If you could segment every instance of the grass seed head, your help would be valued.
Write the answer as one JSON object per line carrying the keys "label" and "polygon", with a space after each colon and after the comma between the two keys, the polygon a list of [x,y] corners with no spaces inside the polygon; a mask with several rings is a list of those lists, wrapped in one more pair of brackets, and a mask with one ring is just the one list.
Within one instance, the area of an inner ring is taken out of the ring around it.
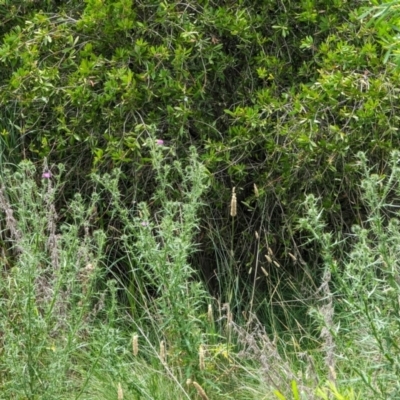
{"label": "grass seed head", "polygon": [[132,338],[132,345],[133,355],[136,356],[137,356],[138,352],[138,335],[136,334],[134,334]]}
{"label": "grass seed head", "polygon": [[160,343],[160,358],[162,362],[162,363],[166,363],[166,354],[165,343],[166,342],[162,341]]}
{"label": "grass seed head", "polygon": [[204,370],[205,368],[205,353],[203,345],[200,345],[199,350],[199,366],[200,370]]}
{"label": "grass seed head", "polygon": [[232,192],[230,208],[230,213],[231,217],[235,217],[237,214],[237,200],[235,191],[235,187],[233,187]]}
{"label": "grass seed head", "polygon": [[227,328],[230,329],[233,321],[233,315],[231,311],[229,310],[228,309],[227,316]]}
{"label": "grass seed head", "polygon": [[208,395],[207,397],[206,393],[202,387],[195,381],[193,381],[193,385],[196,389],[198,393],[202,400],[209,400]]}
{"label": "grass seed head", "polygon": [[254,194],[257,199],[259,196],[259,191],[257,186],[256,185],[255,183],[253,186],[254,190]]}
{"label": "grass seed head", "polygon": [[123,390],[121,384],[122,383],[118,383],[118,387],[117,392],[118,400],[122,400],[124,399]]}
{"label": "grass seed head", "polygon": [[214,322],[213,321],[213,314],[212,305],[210,304],[208,304],[208,307],[207,318],[210,323]]}

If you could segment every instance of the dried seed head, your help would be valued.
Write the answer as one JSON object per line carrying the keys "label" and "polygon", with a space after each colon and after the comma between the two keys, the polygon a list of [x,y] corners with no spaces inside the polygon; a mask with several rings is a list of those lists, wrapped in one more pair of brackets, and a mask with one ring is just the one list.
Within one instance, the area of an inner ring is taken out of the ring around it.
{"label": "dried seed head", "polygon": [[230,212],[231,217],[235,217],[237,214],[237,200],[235,190],[235,186],[232,190],[232,195],[231,199]]}
{"label": "dried seed head", "polygon": [[331,382],[335,382],[337,378],[336,372],[334,366],[329,366],[329,372],[330,380]]}
{"label": "dried seed head", "polygon": [[229,332],[231,328],[232,327],[233,315],[231,311],[229,310],[228,309],[227,316],[227,328]]}
{"label": "dried seed head", "polygon": [[195,381],[192,382],[193,385],[196,389],[198,394],[201,398],[203,400],[209,400],[209,399],[206,394],[203,388]]}
{"label": "dried seed head", "polygon": [[259,235],[257,231],[255,231],[255,236],[258,241],[259,239]]}
{"label": "dried seed head", "polygon": [[265,257],[269,263],[272,263],[272,260],[270,256],[266,254]]}
{"label": "dried seed head", "polygon": [[88,263],[85,268],[85,271],[89,276],[90,272],[91,274],[95,268],[94,268],[93,264],[89,263]]}
{"label": "dried seed head", "polygon": [[268,277],[269,275],[267,271],[262,267],[261,268],[261,269],[265,276]]}
{"label": "dried seed head", "polygon": [[213,321],[213,314],[212,305],[210,304],[208,304],[208,307],[207,318],[210,323],[214,322]]}
{"label": "dried seed head", "polygon": [[205,368],[205,353],[203,345],[200,345],[199,350],[199,366],[200,370],[204,370]]}
{"label": "dried seed head", "polygon": [[229,303],[224,303],[221,308],[221,311],[226,311],[226,327],[227,331],[230,331],[232,326],[232,324],[233,316],[231,312]]}
{"label": "dried seed head", "polygon": [[278,267],[279,269],[280,265],[277,261],[273,261],[273,264],[277,267]]}
{"label": "dried seed head", "polygon": [[188,378],[186,382],[186,385],[189,386],[193,383],[192,380],[193,379]]}
{"label": "dried seed head", "polygon": [[18,225],[16,220],[13,215],[13,211],[6,195],[6,191],[3,185],[0,189],[0,208],[5,214],[5,218],[6,228],[9,230],[12,237],[18,245],[16,248],[19,254],[23,252],[23,251],[19,244],[22,239],[22,234],[18,229]]}
{"label": "dried seed head", "polygon": [[273,256],[273,252],[271,248],[268,246],[268,254],[271,256]]}
{"label": "dried seed head", "polygon": [[133,355],[136,356],[137,356],[138,352],[138,335],[136,334],[134,334],[132,338],[132,345]]}
{"label": "dried seed head", "polygon": [[254,190],[254,194],[257,199],[259,196],[259,191],[256,185],[257,184],[253,184]]}
{"label": "dried seed head", "polygon": [[297,259],[292,253],[288,252],[288,254],[295,263],[297,260]]}
{"label": "dried seed head", "polygon": [[124,396],[123,394],[123,390],[121,384],[122,383],[118,383],[118,387],[117,392],[118,396],[118,400],[123,400]]}
{"label": "dried seed head", "polygon": [[95,270],[95,268],[92,263],[88,263],[85,268],[81,271],[80,276],[82,287],[82,292],[85,296],[87,294],[90,286],[90,282],[92,277]]}
{"label": "dried seed head", "polygon": [[166,342],[162,341],[160,343],[160,358],[162,363],[166,363],[166,354],[165,343]]}

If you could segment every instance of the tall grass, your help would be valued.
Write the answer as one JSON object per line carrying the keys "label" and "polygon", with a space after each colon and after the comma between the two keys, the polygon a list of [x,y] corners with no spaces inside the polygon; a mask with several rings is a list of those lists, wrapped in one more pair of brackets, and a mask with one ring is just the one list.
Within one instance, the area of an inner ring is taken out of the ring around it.
{"label": "tall grass", "polygon": [[[94,177],[95,181],[102,184],[86,205],[78,193],[63,212],[64,221],[60,221],[54,204],[62,181],[63,166],[45,166],[39,171],[29,162],[20,163],[16,172],[6,171],[1,177],[0,205],[3,258],[1,288],[1,330],[0,379],[1,391],[5,398],[51,399],[78,398],[190,398],[199,393],[206,396],[207,385],[211,383],[217,393],[224,395],[223,387],[232,383],[230,378],[216,384],[212,378],[217,370],[221,371],[229,360],[223,336],[219,337],[215,327],[213,307],[210,299],[188,261],[190,255],[197,250],[192,241],[198,224],[197,213],[208,177],[193,150],[190,165],[183,166],[178,162],[169,163],[164,157],[168,149],[150,139],[149,143],[153,170],[156,175],[157,190],[147,204],[142,203],[129,210],[120,200],[117,170],[113,176]],[[124,231],[120,238],[125,250],[124,263],[130,263],[130,281],[123,283],[112,278],[111,264],[107,248],[110,239],[103,230],[94,228],[100,201],[107,193],[111,195],[113,217],[123,223]],[[120,302],[120,290],[127,292],[131,302],[128,311]],[[172,187],[175,176],[180,177],[179,186]],[[150,209],[150,203],[157,203],[157,209]],[[132,349],[132,336],[136,342]]]}
{"label": "tall grass", "polygon": [[[151,138],[148,142],[150,156],[155,174],[156,189],[149,201],[136,204],[129,210],[124,206],[119,189],[119,175],[118,171],[112,176],[94,177],[104,186],[111,197],[111,206],[113,210],[112,221],[118,220],[122,227],[119,239],[126,255],[124,264],[128,266],[128,281],[125,286],[131,307],[130,312],[134,319],[156,322],[155,331],[168,341],[173,338],[175,342],[179,340],[182,346],[187,346],[189,352],[197,352],[200,343],[199,326],[199,313],[209,302],[205,290],[200,283],[200,279],[189,263],[189,258],[196,250],[193,240],[199,225],[198,210],[202,206],[201,197],[207,188],[206,182],[208,178],[205,169],[197,159],[196,152],[192,148],[189,165],[184,166],[177,160],[171,161],[170,149],[162,144],[157,144],[157,139]],[[149,203],[156,204],[156,211],[151,209]]]}
{"label": "tall grass", "polygon": [[[86,203],[78,193],[63,212],[65,219],[60,222],[55,205],[63,177],[63,166],[45,166],[39,171],[29,162],[22,162],[14,173],[5,169],[0,178],[1,241],[0,388],[3,399],[256,399],[331,399],[398,398],[399,332],[399,261],[400,244],[398,198],[400,191],[399,153],[393,153],[388,176],[379,176],[370,172],[365,156],[359,155],[365,216],[350,236],[328,231],[316,198],[308,196],[304,204],[304,216],[298,225],[319,248],[319,285],[309,279],[309,287],[301,288],[289,274],[285,283],[276,288],[268,273],[261,275],[268,285],[257,287],[258,276],[252,277],[251,297],[232,291],[232,303],[211,298],[190,263],[197,250],[194,241],[199,224],[198,218],[207,188],[208,175],[193,149],[188,165],[182,165],[168,147],[151,136],[147,142],[156,189],[146,202],[126,207],[119,190],[121,172],[94,178],[98,189]],[[111,224],[119,222],[120,236],[108,236],[108,231],[94,227],[99,207],[108,196],[110,202]],[[123,251],[118,260],[112,260],[109,250],[110,240],[118,240]],[[125,278],[114,275],[115,262],[129,267]],[[297,303],[286,302],[285,287],[290,289]],[[299,305],[309,313],[302,316],[296,311]],[[261,323],[254,311],[265,315]],[[253,240],[262,240],[262,231]]]}

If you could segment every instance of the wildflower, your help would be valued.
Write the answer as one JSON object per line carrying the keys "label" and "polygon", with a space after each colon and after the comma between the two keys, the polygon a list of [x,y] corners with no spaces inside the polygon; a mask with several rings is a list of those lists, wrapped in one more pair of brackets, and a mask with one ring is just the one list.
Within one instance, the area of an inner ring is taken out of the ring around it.
{"label": "wildflower", "polygon": [[144,222],[141,222],[141,226],[145,227],[149,225],[150,224],[146,221],[142,221]]}
{"label": "wildflower", "polygon": [[164,145],[164,140],[160,139],[157,139],[156,142],[156,144],[160,146]]}
{"label": "wildflower", "polygon": [[48,172],[44,172],[42,175],[42,178],[47,179],[48,179],[52,176],[51,172],[47,171]]}

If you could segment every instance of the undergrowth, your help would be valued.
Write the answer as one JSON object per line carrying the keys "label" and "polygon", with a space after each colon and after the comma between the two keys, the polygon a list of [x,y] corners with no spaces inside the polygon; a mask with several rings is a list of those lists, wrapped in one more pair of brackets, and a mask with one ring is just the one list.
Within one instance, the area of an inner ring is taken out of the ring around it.
{"label": "undergrowth", "polygon": [[[399,154],[393,153],[388,177],[376,175],[370,171],[365,155],[359,155],[359,167],[362,172],[362,197],[368,216],[348,235],[328,231],[317,198],[308,195],[304,203],[304,217],[298,220],[305,247],[310,240],[319,248],[319,283],[307,276],[300,279],[290,273],[280,275],[284,281],[277,284],[272,269],[267,270],[256,260],[246,294],[234,289],[235,265],[227,263],[223,268],[233,268],[225,275],[231,288],[229,302],[211,295],[189,261],[199,253],[195,240],[209,177],[193,148],[188,163],[181,163],[163,142],[150,135],[147,142],[151,167],[155,175],[156,191],[147,201],[127,208],[119,190],[121,170],[105,176],[92,176],[95,188],[90,201],[85,203],[78,192],[63,214],[69,216],[60,220],[55,204],[59,188],[63,181],[63,166],[45,166],[40,171],[25,160],[14,172],[7,170],[0,177],[1,247],[0,390],[3,398],[16,399],[331,399],[398,399],[399,329],[399,282],[398,264],[400,244],[398,203],[400,172],[397,162]],[[109,230],[96,227],[97,212],[104,200],[109,198],[110,223],[119,221],[120,235],[109,237]],[[114,264],[109,254],[110,240],[119,240],[124,251],[118,262],[129,267],[124,279],[114,274]],[[266,240],[261,231],[254,234],[254,241]],[[264,254],[274,261],[273,249]],[[282,291],[291,290],[291,302]],[[230,208],[232,227],[236,215]],[[306,272],[307,266],[303,260],[301,264]]]}

